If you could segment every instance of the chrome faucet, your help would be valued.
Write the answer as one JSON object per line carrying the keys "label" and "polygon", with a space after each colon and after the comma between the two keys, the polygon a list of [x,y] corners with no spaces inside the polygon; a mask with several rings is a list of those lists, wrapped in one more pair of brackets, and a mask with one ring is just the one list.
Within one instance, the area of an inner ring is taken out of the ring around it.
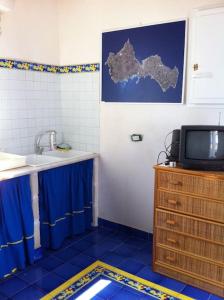
{"label": "chrome faucet", "polygon": [[[48,148],[51,152],[52,151],[56,149],[56,136],[57,132],[54,130],[47,130],[49,131],[42,132],[37,135],[35,139],[35,153],[41,155],[43,154],[44,148]],[[41,145],[41,140],[44,135],[49,135],[49,145]]]}

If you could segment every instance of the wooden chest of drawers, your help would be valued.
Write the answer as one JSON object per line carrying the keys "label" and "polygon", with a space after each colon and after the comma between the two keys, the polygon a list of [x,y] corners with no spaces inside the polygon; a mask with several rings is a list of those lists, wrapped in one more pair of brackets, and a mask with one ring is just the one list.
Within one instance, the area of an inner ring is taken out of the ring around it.
{"label": "wooden chest of drawers", "polygon": [[174,168],[155,166],[155,193],[154,216],[154,244],[153,267],[155,271],[197,287],[218,295],[224,298],[224,172],[210,172],[185,170],[179,167]]}

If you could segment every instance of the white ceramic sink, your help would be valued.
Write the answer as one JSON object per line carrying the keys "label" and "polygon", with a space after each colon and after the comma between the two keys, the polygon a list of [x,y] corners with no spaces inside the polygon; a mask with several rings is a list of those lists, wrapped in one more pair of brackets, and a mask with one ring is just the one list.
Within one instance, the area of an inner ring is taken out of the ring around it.
{"label": "white ceramic sink", "polygon": [[26,164],[30,166],[35,167],[39,166],[53,163],[62,161],[62,159],[58,157],[49,156],[43,155],[31,154],[27,156],[26,157]]}
{"label": "white ceramic sink", "polygon": [[2,152],[0,152],[0,171],[2,171],[16,168],[25,166],[26,164],[26,158],[25,156],[21,156],[19,155]]}
{"label": "white ceramic sink", "polygon": [[71,159],[82,156],[90,154],[92,154],[93,153],[88,152],[72,150],[64,151],[59,150],[56,150],[52,151],[48,151],[43,153],[44,156],[53,157],[55,157],[60,158],[64,160],[65,159]]}

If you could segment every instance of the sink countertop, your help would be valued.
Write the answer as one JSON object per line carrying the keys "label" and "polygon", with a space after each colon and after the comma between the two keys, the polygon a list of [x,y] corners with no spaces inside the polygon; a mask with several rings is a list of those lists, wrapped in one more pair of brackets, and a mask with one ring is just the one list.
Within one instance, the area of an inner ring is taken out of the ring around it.
{"label": "sink countertop", "polygon": [[90,152],[83,152],[83,154],[77,157],[63,159],[63,158],[59,161],[39,166],[34,167],[30,166],[26,166],[18,168],[2,171],[0,171],[0,181],[6,180],[8,179],[17,177],[38,172],[66,165],[86,160],[95,158],[99,156],[99,154]]}

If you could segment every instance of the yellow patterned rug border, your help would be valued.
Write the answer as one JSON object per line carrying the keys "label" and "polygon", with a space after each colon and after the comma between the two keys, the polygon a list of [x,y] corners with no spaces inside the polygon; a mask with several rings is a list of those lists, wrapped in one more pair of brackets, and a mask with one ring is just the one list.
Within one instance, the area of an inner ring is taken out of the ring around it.
{"label": "yellow patterned rug border", "polygon": [[[108,277],[112,280],[132,288],[137,291],[143,293],[156,299],[167,300],[165,299],[174,300],[192,300],[194,299],[159,285],[134,275],[112,266],[98,260],[64,283],[51,292],[40,299],[41,300],[47,300],[66,299],[77,292],[97,277],[101,275]],[[72,290],[71,286],[77,283],[78,282],[76,290]],[[150,293],[146,294],[145,289],[150,289]],[[102,273],[106,271],[109,274]],[[94,276],[90,273],[93,272]]]}

